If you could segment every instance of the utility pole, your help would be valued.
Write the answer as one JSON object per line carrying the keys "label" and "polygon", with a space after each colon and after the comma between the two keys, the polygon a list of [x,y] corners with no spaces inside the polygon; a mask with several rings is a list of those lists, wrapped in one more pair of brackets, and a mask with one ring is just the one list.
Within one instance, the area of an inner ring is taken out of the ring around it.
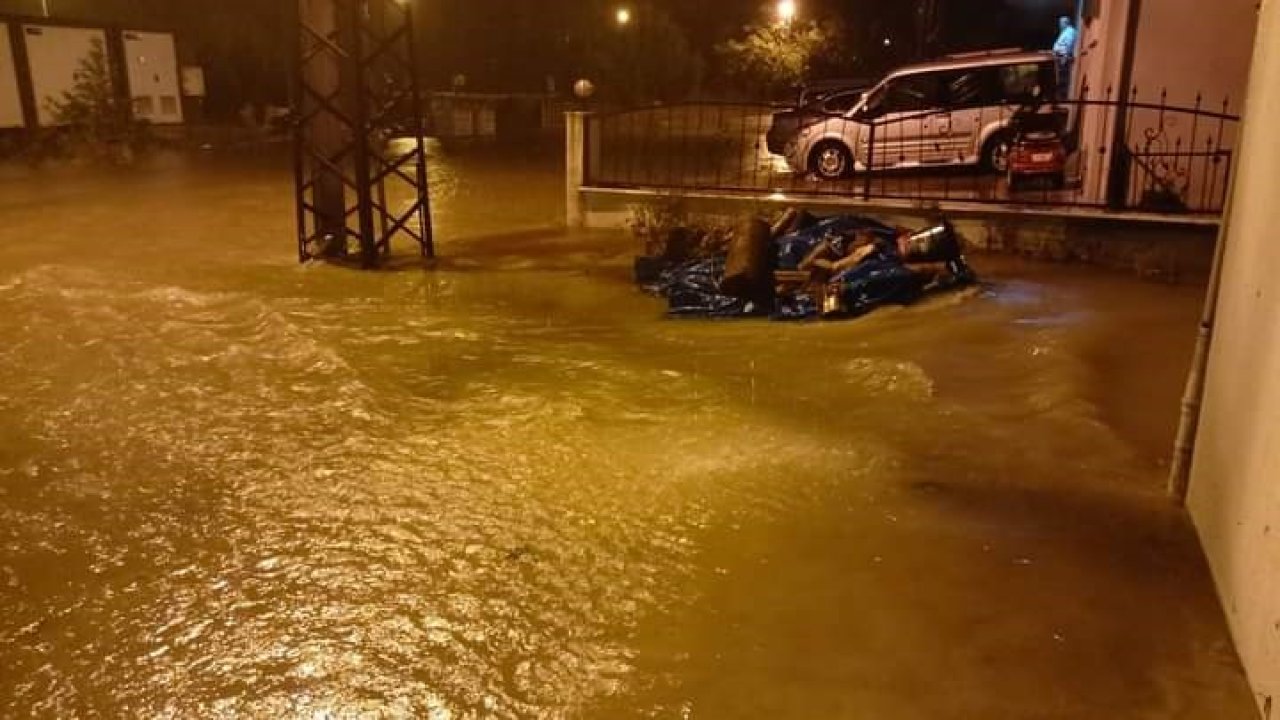
{"label": "utility pole", "polygon": [[331,48],[326,48],[320,43],[340,43],[338,0],[300,0],[300,19],[303,32],[312,36],[303,38],[303,52],[311,56],[302,58],[300,103],[298,163],[305,163],[308,159],[301,146],[308,146],[314,162],[307,164],[305,179],[311,183],[312,199],[310,209],[301,200],[298,207],[300,227],[306,224],[305,212],[309,209],[314,221],[315,237],[309,238],[310,247],[302,247],[302,259],[345,257],[348,251],[346,221],[346,186],[342,169],[347,142],[346,132],[348,124],[345,117],[351,103],[349,93],[343,94],[342,56]]}
{"label": "utility pole", "polygon": [[[299,259],[305,261],[320,259],[343,261],[357,251],[362,268],[376,268],[389,256],[393,238],[404,236],[416,241],[423,257],[434,257],[424,139],[423,107],[413,40],[413,16],[409,3],[398,0],[297,0],[299,27],[294,95],[297,124],[295,130],[295,169]],[[393,207],[389,201],[388,182],[408,193],[405,204]]]}

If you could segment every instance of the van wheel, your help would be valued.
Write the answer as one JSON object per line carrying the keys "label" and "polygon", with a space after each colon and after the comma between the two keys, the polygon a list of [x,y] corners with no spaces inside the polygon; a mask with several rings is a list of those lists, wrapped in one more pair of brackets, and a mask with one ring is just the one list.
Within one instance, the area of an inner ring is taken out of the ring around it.
{"label": "van wheel", "polygon": [[990,138],[984,146],[980,160],[982,168],[988,171],[1003,173],[1008,172],[1009,162],[1013,142],[1011,133],[1003,131],[997,133]]}
{"label": "van wheel", "polygon": [[824,180],[836,180],[848,178],[852,173],[854,163],[852,154],[844,144],[837,141],[826,141],[819,144],[812,152],[810,158],[810,170],[820,178]]}

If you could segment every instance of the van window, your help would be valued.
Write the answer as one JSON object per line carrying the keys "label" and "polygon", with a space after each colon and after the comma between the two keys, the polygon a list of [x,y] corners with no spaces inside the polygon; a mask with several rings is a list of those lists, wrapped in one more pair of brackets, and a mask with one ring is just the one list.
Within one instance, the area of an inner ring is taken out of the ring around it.
{"label": "van window", "polygon": [[944,78],[947,107],[957,109],[988,106],[1001,104],[1000,94],[997,88],[999,80],[994,77],[990,67],[950,72]]}
{"label": "van window", "polygon": [[868,113],[873,116],[897,113],[923,112],[939,108],[942,103],[941,75],[935,73],[895,78],[878,90],[868,104]]}
{"label": "van window", "polygon": [[1045,86],[1045,77],[1041,63],[1025,63],[1023,64],[1004,66],[999,68],[1001,93],[1005,102],[1021,102],[1041,98],[1047,99],[1051,97],[1054,88]]}
{"label": "van window", "polygon": [[822,111],[831,114],[844,114],[852,110],[861,98],[862,92],[850,92],[836,95],[822,102]]}

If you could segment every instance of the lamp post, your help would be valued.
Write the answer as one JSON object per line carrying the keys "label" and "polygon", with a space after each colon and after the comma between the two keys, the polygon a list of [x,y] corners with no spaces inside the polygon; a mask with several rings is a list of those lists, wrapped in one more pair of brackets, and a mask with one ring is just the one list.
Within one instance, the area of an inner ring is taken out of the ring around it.
{"label": "lamp post", "polygon": [[641,20],[647,20],[647,16],[639,19],[628,6],[622,6],[617,9],[615,16],[617,28],[623,36],[618,43],[623,63],[628,69],[626,77],[620,76],[613,77],[613,83],[621,83],[614,90],[628,96],[634,92],[637,98],[643,97],[646,79],[643,64],[639,59],[638,29],[632,29],[632,25]]}
{"label": "lamp post", "polygon": [[782,25],[790,25],[796,16],[798,11],[796,0],[778,0],[776,11],[779,23]]}

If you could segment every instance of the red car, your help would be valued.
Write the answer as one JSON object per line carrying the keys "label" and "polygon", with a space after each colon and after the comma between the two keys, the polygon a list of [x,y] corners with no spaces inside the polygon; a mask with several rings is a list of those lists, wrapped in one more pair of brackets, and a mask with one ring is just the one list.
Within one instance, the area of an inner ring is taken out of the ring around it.
{"label": "red car", "polygon": [[1008,170],[1008,185],[1010,192],[1016,193],[1037,181],[1047,183],[1052,189],[1062,189],[1065,185],[1065,173],[1067,154],[1060,130],[1060,117],[1052,114],[1031,114],[1014,119],[1015,138],[1010,151]]}

